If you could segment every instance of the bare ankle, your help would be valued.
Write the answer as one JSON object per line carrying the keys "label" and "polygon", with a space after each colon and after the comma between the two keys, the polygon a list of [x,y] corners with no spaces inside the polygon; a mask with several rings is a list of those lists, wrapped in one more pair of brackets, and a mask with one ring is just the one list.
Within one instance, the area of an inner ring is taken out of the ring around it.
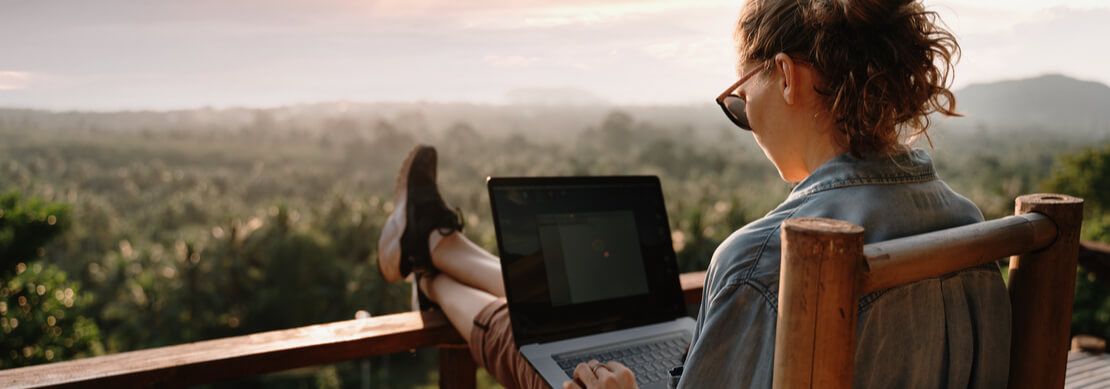
{"label": "bare ankle", "polygon": [[429,253],[433,253],[433,263],[434,261],[434,254],[437,248],[442,241],[456,233],[455,231],[452,231],[446,235],[442,234],[437,230],[430,231],[428,242],[429,242]]}
{"label": "bare ankle", "polygon": [[439,300],[431,292],[431,284],[435,279],[437,275],[431,274],[425,274],[417,279],[418,285],[417,285],[420,291],[431,300],[435,301]]}

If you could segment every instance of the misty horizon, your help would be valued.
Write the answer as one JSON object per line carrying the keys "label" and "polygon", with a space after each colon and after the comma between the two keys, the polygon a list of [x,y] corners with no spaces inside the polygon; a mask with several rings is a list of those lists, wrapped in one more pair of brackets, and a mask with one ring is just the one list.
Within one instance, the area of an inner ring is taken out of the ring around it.
{"label": "misty horizon", "polygon": [[[276,105],[263,105],[239,104],[220,106],[206,105],[154,108],[136,108],[132,107],[93,109],[55,109],[30,106],[8,105],[0,105],[0,109],[37,111],[59,113],[85,113],[166,112],[203,110],[220,111],[249,110],[270,110],[300,107],[343,105],[391,105],[408,106],[424,104],[433,105],[451,105],[485,107],[549,107],[617,109],[625,108],[674,107],[696,107],[709,106],[716,107],[716,103],[710,97],[699,101],[619,104],[602,98],[589,90],[571,87],[555,88],[536,88],[519,88],[507,91],[502,101],[441,100],[428,99],[410,100],[357,100],[341,99],[295,102]],[[1076,78],[1066,74],[1054,73],[1044,73],[1027,77],[1009,78],[980,82],[953,89],[957,94],[969,88],[981,86],[989,86],[1003,83],[1028,81],[1050,77],[1058,77],[1079,82],[1095,83],[1110,90],[1110,85],[1103,82]]]}

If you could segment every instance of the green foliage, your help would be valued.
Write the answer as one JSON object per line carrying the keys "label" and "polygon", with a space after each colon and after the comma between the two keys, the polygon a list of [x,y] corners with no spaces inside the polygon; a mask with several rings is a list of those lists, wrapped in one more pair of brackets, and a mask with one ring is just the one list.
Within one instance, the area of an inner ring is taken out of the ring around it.
{"label": "green foliage", "polygon": [[339,389],[341,386],[341,382],[336,369],[332,365],[318,370],[315,375],[315,387],[318,389]]}
{"label": "green foliage", "polygon": [[94,296],[80,290],[76,283],[67,280],[65,273],[55,266],[36,263],[28,265],[19,262],[15,275],[0,285],[0,328],[4,334],[0,338],[0,349],[5,354],[0,357],[0,369],[23,366],[95,355],[103,353],[97,325],[89,318],[83,315],[82,308],[87,305]]}
{"label": "green foliage", "polygon": [[988,220],[1013,214],[1014,199],[1020,195],[1039,191],[1041,183],[1052,173],[1058,157],[1089,145],[1085,139],[1061,137],[1053,133],[1044,132],[1008,133],[947,133],[935,135],[936,148],[933,153],[938,172],[943,179],[958,192],[972,200],[982,211]]}
{"label": "green foliage", "polygon": [[[586,128],[569,128],[545,139],[530,132],[499,134],[461,121],[433,129],[419,112],[389,117],[335,113],[311,120],[259,114],[241,128],[178,128],[58,130],[50,126],[0,121],[0,184],[0,188],[67,205],[47,213],[69,226],[42,251],[41,262],[67,272],[92,297],[84,310],[99,329],[109,353],[349,319],[360,309],[376,316],[408,310],[409,285],[386,285],[377,273],[375,259],[379,229],[391,210],[394,176],[408,149],[418,142],[436,145],[441,159],[438,180],[447,202],[464,210],[467,236],[485,248],[497,252],[483,179],[487,176],[649,174],[661,177],[681,271],[704,270],[718,244],[734,231],[777,205],[789,190],[752,139],[721,119],[720,126],[662,126],[616,111]],[[950,133],[935,136],[937,168],[948,183],[980,205],[989,218],[1011,213],[1013,196],[1029,192],[1048,175],[1057,154],[1075,148],[1085,140],[1062,140],[1054,135],[1011,136]],[[311,371],[299,370],[241,380],[226,385],[237,387],[353,386],[367,377],[373,387],[412,387],[435,384],[435,350],[352,361]],[[558,115],[547,114],[549,127],[559,127]]]}
{"label": "green foliage", "polygon": [[64,204],[46,201],[36,197],[26,198],[16,191],[0,194],[0,327],[4,333],[0,340],[0,368],[15,367],[99,354],[103,352],[98,327],[93,320],[84,315],[93,298],[92,294],[81,291],[77,282],[68,281],[65,272],[54,265],[33,263],[46,255],[45,245],[63,233],[69,224],[69,207]]}
{"label": "green foliage", "polygon": [[64,204],[47,202],[37,198],[26,199],[16,191],[0,194],[0,279],[8,278],[14,271],[17,263],[30,261],[44,255],[44,245],[64,231],[69,221],[69,208]]}
{"label": "green foliage", "polygon": [[[101,307],[101,321],[110,332],[108,340],[112,349],[146,348],[195,340],[239,335],[352,318],[354,312],[372,305],[392,312],[404,310],[408,291],[402,286],[374,282],[366,241],[377,235],[376,224],[370,229],[371,222],[384,218],[384,210],[369,207],[361,212],[350,209],[352,205],[337,198],[328,212],[341,212],[346,216],[324,226],[298,222],[300,215],[280,206],[273,207],[266,215],[216,226],[207,233],[190,240],[178,240],[171,248],[155,245],[135,248],[126,240],[119,249],[98,262],[91,274],[97,285],[112,293]],[[137,321],[136,313],[147,319]]]}
{"label": "green foliage", "polygon": [[1106,339],[1110,338],[1110,284],[1105,280],[1100,280],[1093,274],[1080,267],[1077,276],[1076,293],[1074,299],[1071,332],[1074,335],[1084,334],[1097,336]]}
{"label": "green foliage", "polygon": [[[1105,212],[1110,205],[1110,144],[1100,149],[1090,148],[1062,158],[1059,167],[1047,181],[1044,186],[1050,191],[1078,196],[1085,199],[1085,210],[1087,215],[1104,216]],[[1096,220],[1101,224],[1102,220]]]}
{"label": "green foliage", "polygon": [[[1084,221],[1082,229],[1083,239],[1105,242],[1110,242],[1110,215],[1106,212],[1110,205],[1110,145],[1099,149],[1093,148],[1080,151],[1074,154],[1063,156],[1057,168],[1043,186],[1046,191],[1067,194],[1084,198]],[[1093,274],[1080,267],[1078,271],[1071,329],[1072,334],[1088,334],[1110,339],[1110,280],[1099,279]]]}

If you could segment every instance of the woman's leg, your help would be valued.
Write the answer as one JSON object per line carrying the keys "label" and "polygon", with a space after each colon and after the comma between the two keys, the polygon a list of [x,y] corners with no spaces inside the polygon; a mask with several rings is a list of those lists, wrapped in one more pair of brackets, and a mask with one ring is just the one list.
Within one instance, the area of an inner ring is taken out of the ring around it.
{"label": "woman's leg", "polygon": [[438,303],[446,316],[462,337],[469,342],[473,327],[474,320],[483,308],[499,298],[484,291],[461,283],[450,275],[441,273],[430,278],[425,278],[424,285],[421,285],[423,291],[430,299]]}
{"label": "woman's leg", "polygon": [[421,277],[421,289],[432,300],[437,302],[453,326],[467,342],[472,356],[477,364],[488,371],[494,378],[508,389],[546,387],[544,380],[519,353],[512,334],[511,324],[505,300],[484,291],[462,283],[446,273],[442,272],[436,275]]}
{"label": "woman's leg", "polygon": [[[474,359],[508,388],[544,387],[542,379],[520,354],[513,341],[499,260],[457,232],[462,226],[458,216],[442,199],[435,184],[437,155],[434,149],[426,146],[416,146],[402,166],[395,190],[395,202],[398,206],[383,226],[379,240],[378,268],[387,282],[395,282],[415,272],[425,299],[418,294],[421,309],[425,309],[427,300],[437,303],[453,326],[468,343]],[[438,233],[447,230],[456,231],[445,236]]]}
{"label": "woman's leg", "polygon": [[495,297],[505,297],[505,292],[499,259],[472,242],[460,233],[456,232],[443,236],[436,242],[438,232],[433,231],[431,256],[433,265],[439,271],[462,283],[489,293]]}

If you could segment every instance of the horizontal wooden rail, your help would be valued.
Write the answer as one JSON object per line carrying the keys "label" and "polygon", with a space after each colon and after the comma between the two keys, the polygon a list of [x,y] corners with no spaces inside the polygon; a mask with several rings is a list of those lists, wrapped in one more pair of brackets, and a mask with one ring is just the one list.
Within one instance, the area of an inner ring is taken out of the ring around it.
{"label": "horizontal wooden rail", "polygon": [[76,360],[0,371],[0,387],[26,387],[62,385],[91,385],[107,387],[179,387],[314,365],[407,351],[416,348],[462,341],[442,315],[407,312],[366,319],[357,319],[283,330],[134,351]]}
{"label": "horizontal wooden rail", "polygon": [[861,275],[861,294],[938,276],[982,264],[991,262],[1020,253],[1035,251],[1047,247],[1053,243],[1057,234],[1057,228],[1053,221],[1040,214],[1028,213],[924,234],[865,245],[864,252],[866,269]]}
{"label": "horizontal wooden rail", "polygon": [[683,290],[685,303],[688,305],[700,304],[702,297],[702,291],[705,279],[705,271],[701,271],[697,272],[684,273],[680,275],[681,286]]}
{"label": "horizontal wooden rail", "polygon": [[1090,241],[1081,241],[1080,246],[1078,262],[1085,270],[1094,273],[1096,281],[1106,284],[1110,284],[1110,244]]}
{"label": "horizontal wooden rail", "polygon": [[[7,388],[58,386],[139,387],[179,387],[214,382],[272,372],[401,352],[424,347],[442,346],[457,351],[464,341],[440,313],[405,312],[364,319],[357,319],[213,340],[148,349],[0,371],[0,387]],[[686,302],[692,304],[700,302],[705,272],[683,273],[680,278]],[[457,363],[458,353],[441,358],[441,363]]]}

